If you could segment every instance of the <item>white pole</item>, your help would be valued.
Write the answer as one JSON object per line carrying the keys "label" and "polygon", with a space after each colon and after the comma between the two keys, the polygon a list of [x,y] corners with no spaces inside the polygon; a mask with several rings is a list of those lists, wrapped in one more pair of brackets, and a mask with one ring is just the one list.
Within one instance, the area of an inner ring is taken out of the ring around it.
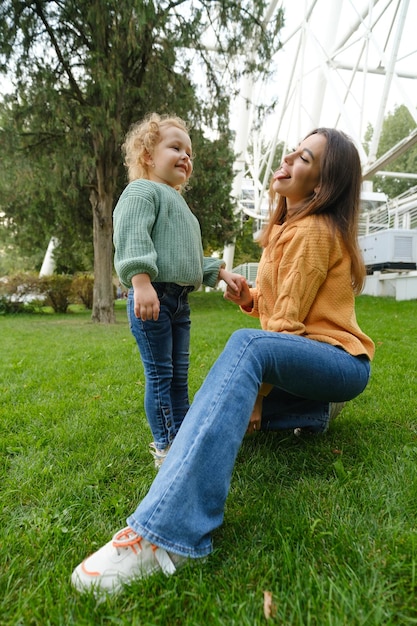
{"label": "white pole", "polygon": [[401,38],[406,21],[409,4],[409,0],[403,0],[400,4],[399,20],[398,20],[396,34],[394,38],[394,45],[387,64],[384,84],[382,96],[379,103],[378,114],[369,151],[369,162],[371,163],[375,161],[384,119],[384,115],[390,89],[394,76],[396,62]]}
{"label": "white pole", "polygon": [[[251,117],[253,107],[252,102],[252,98],[254,81],[252,75],[245,75],[242,80],[242,84],[238,102],[237,109],[232,111],[233,117],[237,116],[238,124],[235,140],[234,149],[235,155],[234,172],[235,174],[232,187],[232,198],[236,205],[236,210],[241,193],[246,161],[246,153],[250,131]],[[226,264],[226,269],[231,271],[233,266],[235,247],[235,243],[224,246],[223,257]],[[273,17],[278,1],[279,0],[271,0],[265,12],[265,16],[262,22],[263,29]],[[250,61],[255,59],[257,51],[257,37],[255,37],[249,49],[248,59]]]}
{"label": "white pole", "polygon": [[42,265],[40,270],[39,277],[45,276],[49,276],[53,274],[56,266],[53,255],[53,253],[58,244],[58,240],[56,238],[52,237],[49,242],[43,261]]}
{"label": "white pole", "polygon": [[[253,87],[253,79],[249,76],[245,76],[243,79],[236,112],[234,109],[233,113],[237,118],[239,123],[236,132],[234,147],[235,158],[234,167],[234,177],[231,194],[237,210],[238,202],[241,194],[243,178],[245,173],[246,155],[249,133],[252,104],[250,99]],[[235,242],[224,246],[223,257],[226,264],[226,269],[231,271],[233,266],[235,247]]]}
{"label": "white pole", "polygon": [[[326,23],[327,27],[321,43],[322,49],[329,60],[333,51],[339,19],[342,11],[343,0],[333,0],[327,7]],[[311,109],[311,123],[313,128],[320,126],[320,119],[327,86],[327,75],[321,70],[315,86],[315,91],[313,95],[313,103]]]}

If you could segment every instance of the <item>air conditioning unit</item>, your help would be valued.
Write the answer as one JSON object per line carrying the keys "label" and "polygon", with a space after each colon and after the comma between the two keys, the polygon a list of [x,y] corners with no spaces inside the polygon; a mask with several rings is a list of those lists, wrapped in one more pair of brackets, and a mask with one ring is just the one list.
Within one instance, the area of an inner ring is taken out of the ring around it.
{"label": "air conditioning unit", "polygon": [[415,270],[417,267],[417,230],[395,229],[387,229],[387,230],[376,232],[372,234],[359,237],[359,243],[368,272],[378,271],[407,270]]}

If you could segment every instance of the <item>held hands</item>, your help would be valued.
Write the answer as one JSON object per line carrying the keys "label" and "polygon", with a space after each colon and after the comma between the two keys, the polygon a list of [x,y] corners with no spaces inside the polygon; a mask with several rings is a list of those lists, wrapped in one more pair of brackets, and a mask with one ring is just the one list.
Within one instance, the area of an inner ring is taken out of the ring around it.
{"label": "held hands", "polygon": [[[240,306],[248,307],[252,306],[253,300],[250,290],[245,278],[241,275],[237,274],[233,274],[223,269],[220,272],[220,277],[226,282],[227,286],[226,290],[224,294],[224,298]],[[229,275],[226,278],[222,273]]]}
{"label": "held hands", "polygon": [[[132,284],[134,291],[134,310],[135,316],[143,321],[150,320],[157,321],[159,317],[160,307],[159,299],[155,290],[151,283],[150,278],[148,274],[143,273],[132,276]],[[232,273],[222,268],[219,270],[219,279],[224,280],[227,285],[226,291],[224,295],[225,298],[241,306],[250,306],[252,303],[252,298],[246,280],[242,275]]]}
{"label": "held hands", "polygon": [[160,302],[156,292],[150,281],[149,275],[145,274],[140,274],[133,276],[132,281],[134,292],[134,312],[136,317],[141,319],[142,321],[151,320],[157,321],[159,317],[160,307]]}
{"label": "held hands", "polygon": [[229,272],[225,268],[221,268],[219,272],[219,280],[223,280],[227,285],[227,290],[229,290],[233,293],[240,295],[243,283],[246,283],[246,279],[242,275]]}

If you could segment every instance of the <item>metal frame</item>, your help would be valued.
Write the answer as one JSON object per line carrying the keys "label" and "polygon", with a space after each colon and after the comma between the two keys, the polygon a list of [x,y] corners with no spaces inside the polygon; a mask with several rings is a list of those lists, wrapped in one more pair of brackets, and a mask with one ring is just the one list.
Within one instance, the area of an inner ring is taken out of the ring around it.
{"label": "metal frame", "polygon": [[[376,158],[384,118],[392,106],[404,104],[417,124],[417,49],[414,32],[417,15],[417,7],[408,0],[305,0],[283,0],[269,3],[264,19],[273,19],[274,11],[282,7],[288,16],[281,49],[274,59],[276,81],[264,85],[251,78],[243,78],[238,109],[235,148],[236,157],[233,195],[237,203],[237,210],[261,220],[265,219],[264,205],[277,146],[281,141],[284,145],[284,153],[312,128],[322,125],[337,127],[351,135],[360,151],[365,181],[378,174],[391,175],[386,171],[391,162],[417,142],[417,128],[379,159]],[[275,111],[266,121],[261,131],[250,129],[259,107],[271,93],[278,96],[278,105]],[[245,178],[253,181],[253,206],[240,202]],[[363,137],[367,124],[372,124],[373,132],[368,153],[362,146]],[[234,246],[228,246],[224,252],[229,268],[233,263]],[[257,52],[249,47],[248,58]],[[414,178],[416,172],[400,174]],[[369,194],[372,190],[369,183],[365,187]]]}

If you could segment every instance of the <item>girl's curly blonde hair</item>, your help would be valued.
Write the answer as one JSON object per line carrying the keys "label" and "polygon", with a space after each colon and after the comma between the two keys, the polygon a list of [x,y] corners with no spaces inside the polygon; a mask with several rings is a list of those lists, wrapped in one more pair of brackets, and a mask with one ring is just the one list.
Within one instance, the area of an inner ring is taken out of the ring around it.
{"label": "girl's curly blonde hair", "polygon": [[180,118],[174,115],[160,115],[156,113],[150,113],[142,120],[133,124],[126,135],[125,140],[122,146],[122,152],[124,155],[124,163],[127,168],[129,182],[142,178],[149,179],[149,166],[146,161],[147,156],[152,156],[155,147],[161,139],[161,129],[174,126],[189,134],[186,123]]}

